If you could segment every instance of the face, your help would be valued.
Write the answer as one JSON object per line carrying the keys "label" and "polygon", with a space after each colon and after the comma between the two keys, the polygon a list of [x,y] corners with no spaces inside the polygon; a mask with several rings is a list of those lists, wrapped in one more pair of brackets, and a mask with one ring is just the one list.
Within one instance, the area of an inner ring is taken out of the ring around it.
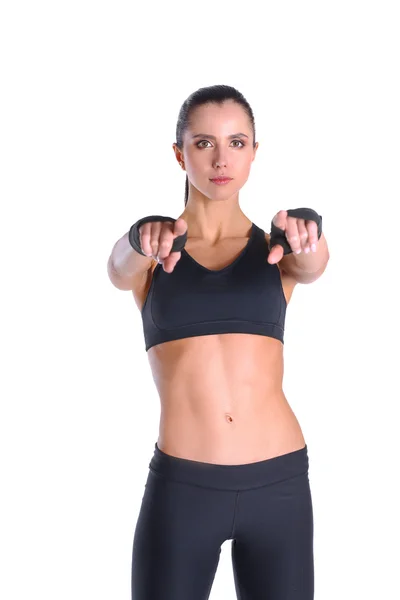
{"label": "face", "polygon": [[[190,126],[185,132],[183,140],[183,152],[174,144],[174,149],[178,162],[182,163],[192,185],[208,198],[229,198],[236,194],[243,186],[249,177],[251,166],[258,148],[258,143],[253,148],[253,133],[250,121],[242,106],[232,101],[226,101],[222,105],[210,104],[197,107],[191,114]],[[229,182],[223,185],[219,185],[213,182],[212,178],[223,177],[231,178]]]}

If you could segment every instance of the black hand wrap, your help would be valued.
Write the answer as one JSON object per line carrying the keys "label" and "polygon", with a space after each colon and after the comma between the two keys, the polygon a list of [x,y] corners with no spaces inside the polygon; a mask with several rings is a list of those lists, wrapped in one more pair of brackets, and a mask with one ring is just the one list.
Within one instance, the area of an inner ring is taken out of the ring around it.
{"label": "black hand wrap", "polygon": [[[320,239],[322,232],[322,216],[313,210],[308,208],[300,208],[296,209],[289,209],[287,212],[287,216],[299,219],[311,220],[317,223],[318,227],[318,239]],[[270,241],[269,246],[271,250],[273,246],[278,244],[282,246],[284,250],[284,256],[293,252],[293,251],[287,240],[285,232],[279,228],[271,221],[271,228]]]}
{"label": "black hand wrap", "polygon": [[[157,215],[153,215],[141,219],[131,226],[129,233],[129,241],[131,245],[136,251],[144,256],[148,256],[141,250],[139,228],[144,224],[150,222],[164,222],[169,221],[175,223],[176,219],[168,217]],[[176,252],[181,251],[184,247],[186,243],[187,239],[187,231],[185,233],[175,238],[172,245],[171,252]]]}

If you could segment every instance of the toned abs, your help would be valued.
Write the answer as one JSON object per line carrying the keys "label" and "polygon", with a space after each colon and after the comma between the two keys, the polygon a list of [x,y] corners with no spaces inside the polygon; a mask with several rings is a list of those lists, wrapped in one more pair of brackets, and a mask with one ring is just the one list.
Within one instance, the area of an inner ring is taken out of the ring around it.
{"label": "toned abs", "polygon": [[[263,460],[303,448],[305,441],[299,424],[282,390],[284,364],[282,343],[276,339],[260,335],[237,333],[199,336],[166,342],[149,348],[148,355],[154,381],[160,397],[161,409],[158,447],[166,453],[191,460],[220,464],[241,464]],[[242,238],[208,252],[188,241],[186,249],[195,260],[209,269],[220,269],[233,261],[243,248],[248,239]],[[152,273],[158,262],[154,261],[154,265],[145,282],[135,288],[133,293],[137,306],[141,310],[151,284]],[[290,301],[295,283],[281,272],[281,279],[286,301]]]}

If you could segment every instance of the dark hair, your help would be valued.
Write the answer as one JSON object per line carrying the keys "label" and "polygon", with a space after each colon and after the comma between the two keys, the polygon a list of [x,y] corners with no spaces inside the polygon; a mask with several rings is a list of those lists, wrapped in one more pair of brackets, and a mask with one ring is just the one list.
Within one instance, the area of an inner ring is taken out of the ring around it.
{"label": "dark hair", "polygon": [[[225,101],[232,100],[243,107],[250,120],[253,132],[253,147],[255,147],[255,124],[253,112],[251,107],[243,95],[238,90],[233,87],[225,85],[215,85],[201,88],[194,92],[186,99],[181,108],[179,114],[176,129],[176,144],[182,151],[183,147],[183,136],[186,129],[188,128],[191,114],[194,109],[205,104],[212,103],[221,105]],[[187,174],[186,176],[185,189],[185,207],[188,200],[189,187]]]}

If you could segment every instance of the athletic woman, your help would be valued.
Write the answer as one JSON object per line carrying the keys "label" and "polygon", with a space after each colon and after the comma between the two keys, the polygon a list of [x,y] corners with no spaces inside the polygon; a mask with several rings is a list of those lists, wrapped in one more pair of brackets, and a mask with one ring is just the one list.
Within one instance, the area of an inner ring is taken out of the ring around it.
{"label": "athletic woman", "polygon": [[[196,90],[181,106],[173,148],[178,164],[186,173],[185,207],[178,219],[159,214],[139,219],[114,246],[108,264],[109,278],[118,289],[131,291],[142,316],[146,349],[161,403],[159,435],[151,461],[133,542],[132,571],[132,600],[204,600],[209,597],[220,556],[221,544],[231,539],[232,564],[238,600],[312,600],[314,595],[313,518],[307,446],[300,425],[282,389],[285,312],[296,285],[311,283],[322,275],[330,258],[320,215],[309,207],[282,210],[272,217],[270,234],[254,223],[241,211],[238,194],[248,179],[257,150],[253,111],[244,96],[231,86],[219,85]],[[256,201],[268,213],[267,200],[261,196]]]}

